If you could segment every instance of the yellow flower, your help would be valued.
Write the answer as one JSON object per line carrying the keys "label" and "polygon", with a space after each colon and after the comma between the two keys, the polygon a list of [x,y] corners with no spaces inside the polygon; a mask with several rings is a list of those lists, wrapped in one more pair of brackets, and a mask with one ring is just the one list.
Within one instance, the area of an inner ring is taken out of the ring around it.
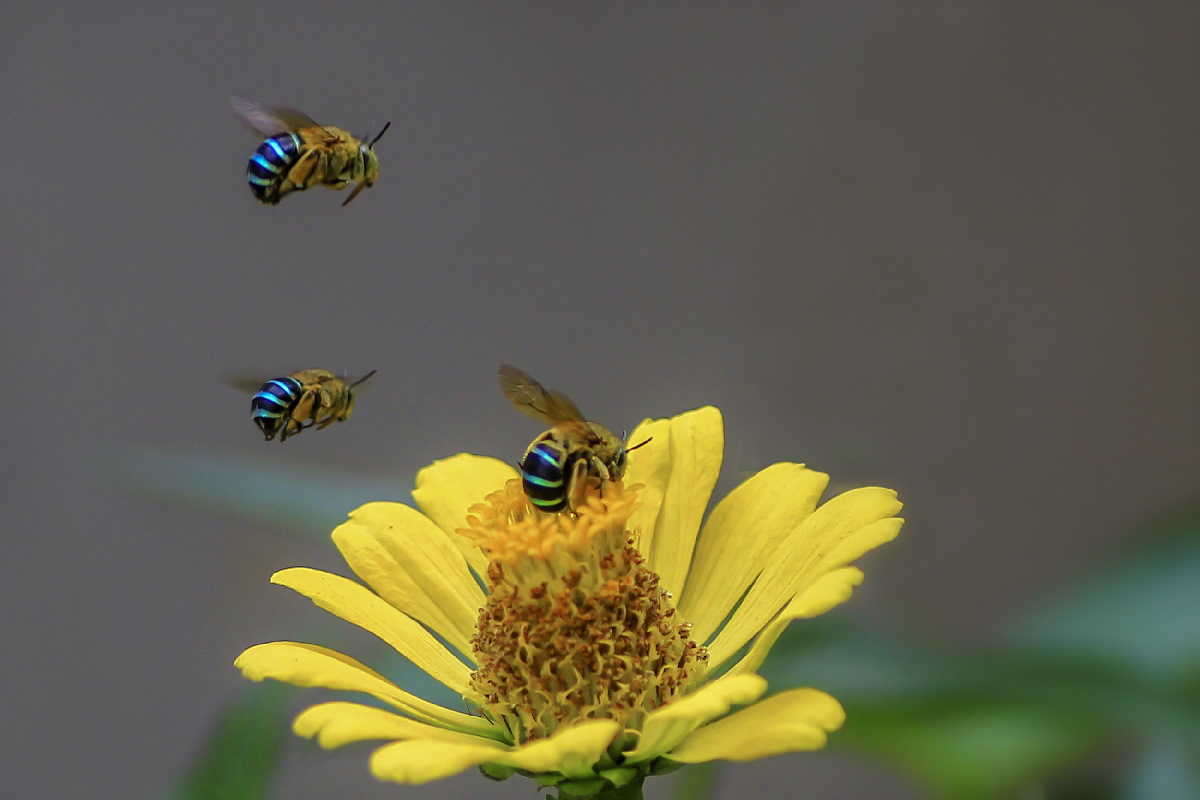
{"label": "yellow flower", "polygon": [[845,717],[837,700],[813,688],[786,690],[761,701],[767,683],[754,673],[783,629],[793,619],[816,616],[846,600],[863,576],[850,562],[898,534],[896,493],[880,488],[853,489],[818,506],[829,478],[796,463],[774,464],[738,486],[703,519],[721,464],[725,436],[720,412],[710,407],[640,425],[629,440],[651,442],[631,454],[624,484],[592,485],[576,514],[545,514],[528,506],[513,467],[495,459],[462,454],[435,463],[418,474],[413,507],[384,501],[364,505],[333,533],[333,541],[362,583],[308,568],[284,569],[271,579],[375,635],[465,699],[473,714],[424,701],[348,656],[314,645],[278,641],[249,648],[235,662],[248,678],[368,693],[395,710],[348,702],[325,702],[301,712],[293,729],[329,748],[366,740],[386,740],[370,757],[371,772],[380,780],[420,784],[477,766],[491,777],[527,774],[571,797],[590,797],[607,792],[636,797],[644,776],[679,765],[721,759],[747,761],[789,751],[819,749]]}

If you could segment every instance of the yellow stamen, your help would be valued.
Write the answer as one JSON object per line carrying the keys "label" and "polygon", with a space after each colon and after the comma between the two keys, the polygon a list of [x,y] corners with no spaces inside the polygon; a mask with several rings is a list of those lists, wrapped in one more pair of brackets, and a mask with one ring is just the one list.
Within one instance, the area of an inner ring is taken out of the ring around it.
{"label": "yellow stamen", "polygon": [[628,728],[639,729],[645,713],[682,695],[699,677],[708,653],[689,638],[689,625],[680,619],[668,593],[660,588],[658,575],[646,567],[625,524],[636,505],[636,491],[613,481],[590,485],[574,513],[548,514],[532,508],[516,478],[472,508],[463,533],[480,546],[490,559],[487,578],[489,595],[472,642],[479,670],[471,675],[472,688],[482,697],[481,711],[506,725],[518,743],[544,737],[561,727],[589,718],[616,719]]}

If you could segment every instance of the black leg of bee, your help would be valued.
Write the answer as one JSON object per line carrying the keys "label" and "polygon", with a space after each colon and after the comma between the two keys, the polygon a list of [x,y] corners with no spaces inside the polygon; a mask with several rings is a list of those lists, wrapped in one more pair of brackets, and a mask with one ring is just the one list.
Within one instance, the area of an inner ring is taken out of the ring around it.
{"label": "black leg of bee", "polygon": [[285,441],[289,435],[294,435],[302,429],[302,425],[294,420],[292,416],[288,416],[281,436],[281,441]]}
{"label": "black leg of bee", "polygon": [[301,421],[297,420],[290,414],[283,418],[280,440],[282,443],[290,435],[294,436],[307,427],[311,427],[311,424],[307,426]]}

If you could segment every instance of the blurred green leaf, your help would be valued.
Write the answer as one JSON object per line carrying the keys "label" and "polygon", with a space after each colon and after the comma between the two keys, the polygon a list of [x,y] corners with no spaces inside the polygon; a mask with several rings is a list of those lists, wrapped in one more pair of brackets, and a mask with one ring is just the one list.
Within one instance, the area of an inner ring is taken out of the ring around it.
{"label": "blurred green leaf", "polygon": [[923,783],[938,797],[971,800],[997,797],[1016,790],[1110,742],[1127,742],[1145,750],[1124,790],[1111,785],[1111,797],[1150,798],[1200,797],[1200,587],[1200,514],[1192,512],[1160,525],[1130,548],[1030,612],[999,643],[967,653],[870,631],[834,614],[790,627],[761,671],[776,688],[804,685],[828,690],[846,706],[849,721],[832,741],[892,762]]}
{"label": "blurred green leaf", "polygon": [[179,503],[208,512],[226,513],[274,527],[327,538],[330,530],[344,522],[350,511],[370,501],[387,500],[411,504],[411,478],[382,478],[287,464],[265,459],[238,458],[178,450],[141,448],[125,449],[106,458],[102,473],[131,492]]}
{"label": "blurred green leaf", "polygon": [[177,787],[166,795],[166,800],[259,800],[265,796],[278,766],[284,741],[290,734],[290,702],[295,696],[295,688],[273,682],[266,682],[249,688],[222,712],[211,735],[190,769]]}
{"label": "blurred green leaf", "polygon": [[1059,590],[1055,596],[1031,609],[1014,625],[1005,641],[1024,647],[1062,652],[1087,653],[1110,659],[1119,659],[1157,676],[1181,678],[1200,673],[1200,623],[1196,620],[1200,604],[1200,511],[1192,510],[1153,527],[1133,544],[1084,577]]}
{"label": "blurred green leaf", "polygon": [[845,706],[849,720],[830,742],[892,763],[926,787],[934,796],[959,800],[981,800],[998,796],[1048,769],[1086,753],[1105,733],[1091,699],[1111,693],[1114,680],[1119,686],[1125,677],[1102,668],[1083,681],[1076,664],[1042,663],[1034,658],[994,652],[965,655],[890,638],[853,624],[837,614],[790,627],[760,671],[773,687],[812,686],[830,692]]}
{"label": "blurred green leaf", "polygon": [[977,698],[918,698],[906,703],[847,704],[848,722],[832,741],[885,759],[920,781],[937,797],[952,800],[987,800],[1011,793],[1032,778],[1088,751],[1102,735],[1088,720],[1031,705],[986,700]]}

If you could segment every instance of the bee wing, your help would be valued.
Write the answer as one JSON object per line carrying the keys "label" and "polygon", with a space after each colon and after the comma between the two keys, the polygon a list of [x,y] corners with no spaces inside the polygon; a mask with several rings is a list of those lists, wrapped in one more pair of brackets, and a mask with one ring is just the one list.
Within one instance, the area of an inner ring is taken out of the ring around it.
{"label": "bee wing", "polygon": [[263,385],[274,378],[262,378],[252,377],[245,375],[237,375],[233,376],[227,376],[224,380],[224,384],[241,392],[256,393],[265,386]]}
{"label": "bee wing", "polygon": [[554,425],[566,422],[585,422],[585,418],[571,399],[558,390],[548,390],[528,374],[511,365],[502,365],[499,370],[500,385],[505,395],[518,410],[536,420]]}
{"label": "bee wing", "polygon": [[271,108],[247,99],[238,97],[230,97],[231,106],[241,121],[255,131],[269,137],[286,131],[293,131],[313,127],[320,127],[314,120],[296,109],[283,107]]}

